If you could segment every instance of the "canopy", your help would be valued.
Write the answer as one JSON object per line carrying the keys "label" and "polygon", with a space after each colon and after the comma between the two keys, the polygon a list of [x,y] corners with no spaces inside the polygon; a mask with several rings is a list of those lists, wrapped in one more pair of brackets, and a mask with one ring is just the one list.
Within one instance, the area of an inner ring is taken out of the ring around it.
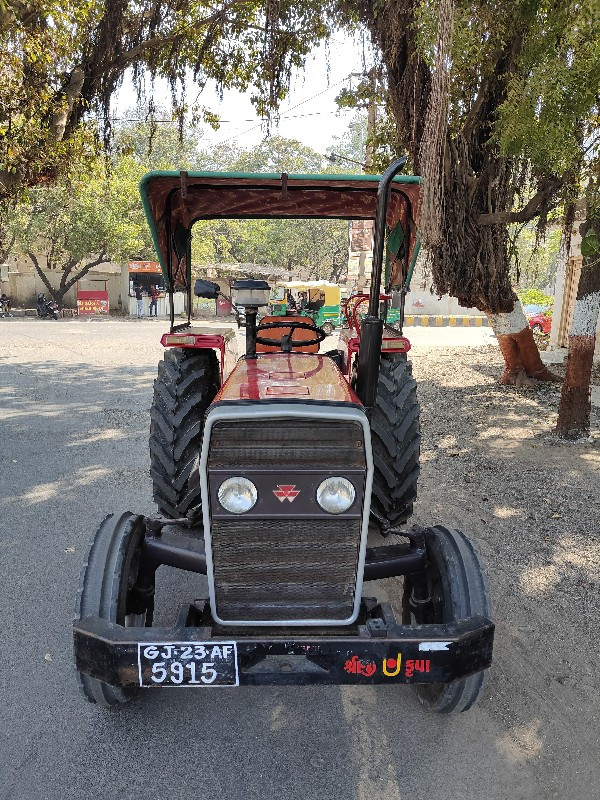
{"label": "canopy", "polygon": [[[380,175],[321,175],[250,173],[153,171],[141,180],[140,190],[145,211],[166,283],[171,288],[179,287],[189,289],[191,282],[191,228],[196,221],[203,219],[236,218],[314,218],[371,219],[375,217],[377,191]],[[404,230],[409,226],[409,257],[414,249],[416,238],[416,214],[419,203],[421,178],[413,176],[397,176],[393,181],[387,212],[387,226],[392,230],[400,221]]]}

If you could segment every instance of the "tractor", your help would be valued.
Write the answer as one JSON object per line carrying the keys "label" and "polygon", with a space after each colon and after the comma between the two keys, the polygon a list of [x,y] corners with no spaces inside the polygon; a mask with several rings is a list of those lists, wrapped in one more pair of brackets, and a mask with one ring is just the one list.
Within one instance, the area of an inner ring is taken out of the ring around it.
{"label": "tractor", "polygon": [[[494,628],[485,573],[475,545],[461,532],[443,525],[407,525],[416,499],[420,441],[416,384],[407,355],[411,345],[402,330],[403,307],[419,245],[417,224],[421,179],[400,174],[406,158],[396,160],[382,176],[151,172],[141,182],[142,199],[171,300],[171,326],[161,339],[166,351],[158,370],[150,416],[150,469],[158,514],[149,516],[126,512],[107,516],[95,535],[81,576],[74,626],[75,663],[84,698],[102,706],[119,706],[146,688],[270,685],[411,684],[425,708],[438,713],[464,712],[479,698],[492,657]],[[269,302],[269,283],[247,277],[233,283],[233,301],[245,309],[245,352],[224,376],[225,337],[191,325],[192,294],[215,299],[220,287],[205,279],[192,284],[191,241],[193,223],[205,219],[266,217],[374,220],[372,273],[369,294],[346,304],[348,324],[336,350],[321,351],[325,334],[304,316],[256,316]],[[170,628],[153,626],[156,572],[161,565],[206,576],[195,597],[181,607]],[[369,582],[401,577],[401,607],[395,609]],[[186,292],[188,319],[175,325],[173,291]],[[393,326],[385,320],[390,303],[399,309],[399,322]]]}

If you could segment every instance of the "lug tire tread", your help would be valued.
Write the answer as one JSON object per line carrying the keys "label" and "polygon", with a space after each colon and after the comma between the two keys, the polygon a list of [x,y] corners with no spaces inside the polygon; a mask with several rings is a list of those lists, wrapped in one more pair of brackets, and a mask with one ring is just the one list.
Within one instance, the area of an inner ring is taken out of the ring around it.
{"label": "lug tire tread", "polygon": [[374,468],[372,496],[372,505],[376,513],[392,525],[402,524],[411,516],[416,495],[419,472],[420,435],[419,428],[419,405],[416,392],[416,382],[412,375],[412,366],[404,354],[392,356],[381,356],[377,401],[371,417],[371,426]]}
{"label": "lug tire tread", "polygon": [[[144,525],[142,516],[126,512],[117,517],[111,514],[106,516],[96,533],[80,575],[75,614],[76,623],[86,616],[97,616],[112,622],[117,622],[122,572],[126,564],[127,555],[132,543],[132,539],[143,536]],[[109,685],[78,671],[77,676],[79,686],[85,698],[90,702],[105,707],[120,705],[130,700],[137,693],[137,689],[123,689]]]}
{"label": "lug tire tread", "polygon": [[154,383],[154,395],[150,415],[150,472],[153,482],[153,496],[160,512],[168,518],[188,517],[195,518],[201,513],[200,484],[198,470],[205,412],[217,393],[220,385],[220,373],[216,354],[211,350],[197,351],[174,348],[166,352],[158,367],[158,376]]}
{"label": "lug tire tread", "polygon": [[[429,557],[435,559],[446,595],[451,601],[444,603],[444,622],[457,621],[476,614],[492,618],[492,608],[487,577],[478,552],[472,541],[463,532],[441,525],[437,525],[425,530],[426,543]],[[447,684],[433,703],[421,686],[416,686],[417,695],[421,703],[431,711],[445,714],[465,712],[475,703],[484,688],[487,677],[487,669],[460,680]]]}

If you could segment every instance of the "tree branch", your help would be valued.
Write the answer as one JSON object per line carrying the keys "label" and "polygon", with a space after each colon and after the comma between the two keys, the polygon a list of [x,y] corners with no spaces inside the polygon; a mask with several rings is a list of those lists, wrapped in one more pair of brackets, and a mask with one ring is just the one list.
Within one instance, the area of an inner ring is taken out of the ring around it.
{"label": "tree branch", "polygon": [[0,261],[5,262],[9,256],[15,243],[16,239],[16,232],[13,231],[10,235],[7,242],[4,244],[2,244],[2,248],[0,250]]}
{"label": "tree branch", "polygon": [[70,80],[64,91],[64,105],[54,114],[49,127],[55,141],[61,141],[64,136],[68,121],[71,115],[75,101],[81,93],[85,76],[82,67],[75,67],[71,73]]}
{"label": "tree branch", "polygon": [[489,83],[488,77],[482,79],[480,86],[475,99],[465,118],[462,130],[462,134],[465,139],[468,139],[469,134],[476,121],[480,109],[483,103]]}
{"label": "tree branch", "polygon": [[494,225],[504,225],[512,223],[525,223],[535,218],[544,204],[556,191],[562,187],[566,180],[566,176],[551,179],[541,188],[535,194],[522,209],[516,212],[498,212],[478,215],[478,223],[483,226]]}
{"label": "tree branch", "polygon": [[199,30],[222,17],[224,13],[239,5],[250,5],[254,0],[230,0],[230,2],[212,14],[208,16],[198,20],[183,30],[179,30],[167,36],[157,36],[138,45],[123,53],[108,66],[109,70],[115,69],[120,70],[130,65],[141,57],[149,52],[174,44],[180,38],[190,32]]}
{"label": "tree branch", "polygon": [[50,283],[48,279],[45,275],[40,266],[36,256],[32,251],[28,251],[28,256],[31,260],[35,269],[39,276],[42,281],[50,293],[54,296],[54,290]]}
{"label": "tree branch", "polygon": [[109,259],[106,253],[102,252],[98,258],[91,262],[89,262],[76,273],[65,285],[65,293],[80,279],[86,275],[94,266],[97,266],[102,263],[108,263]]}
{"label": "tree branch", "polygon": [[63,290],[66,285],[67,280],[73,269],[77,265],[77,260],[70,258],[63,268],[60,285]]}

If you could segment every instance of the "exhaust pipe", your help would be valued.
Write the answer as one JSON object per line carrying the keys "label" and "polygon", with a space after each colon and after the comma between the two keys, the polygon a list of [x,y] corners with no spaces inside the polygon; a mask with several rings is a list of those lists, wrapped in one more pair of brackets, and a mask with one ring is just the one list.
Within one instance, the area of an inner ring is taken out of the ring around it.
{"label": "exhaust pipe", "polygon": [[379,316],[379,298],[381,287],[383,264],[385,230],[389,192],[392,181],[408,161],[405,155],[391,164],[382,177],[378,185],[374,235],[372,271],[368,313],[361,323],[361,331],[356,392],[365,408],[373,408],[376,401],[383,330],[383,321]]}

